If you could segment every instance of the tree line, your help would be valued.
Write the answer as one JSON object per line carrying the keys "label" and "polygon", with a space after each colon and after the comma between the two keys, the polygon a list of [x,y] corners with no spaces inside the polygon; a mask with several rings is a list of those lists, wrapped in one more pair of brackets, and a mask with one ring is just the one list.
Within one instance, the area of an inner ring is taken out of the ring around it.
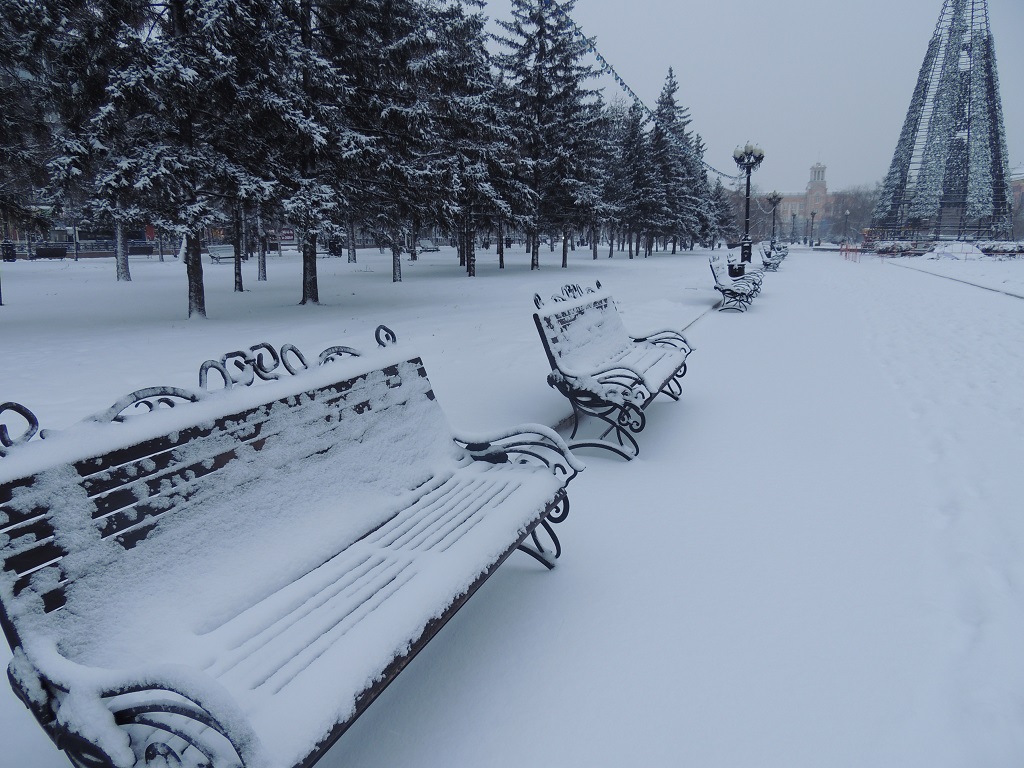
{"label": "tree line", "polygon": [[[296,228],[302,256],[301,303],[317,303],[317,240],[347,243],[349,260],[355,260],[355,233],[361,230],[392,251],[393,280],[401,280],[401,253],[428,231],[444,231],[456,241],[468,276],[476,273],[475,243],[481,233],[493,234],[502,267],[506,235],[522,235],[537,269],[541,238],[561,239],[563,267],[571,241],[586,240],[597,259],[599,239],[628,245],[629,255],[649,254],[657,241],[673,248],[711,241],[731,225],[732,214],[722,181],[710,182],[702,162],[705,146],[677,98],[679,84],[670,69],[652,116],[638,103],[604,100],[585,43],[568,20],[575,0],[555,6],[548,0],[511,0],[512,16],[490,35],[480,0],[5,0],[0,6],[0,214],[37,225],[71,210],[114,229],[118,280],[130,280],[124,232],[142,222],[182,241],[190,315],[206,315],[200,240],[207,227],[228,227],[238,243],[249,221],[287,221]],[[241,269],[236,246],[236,290],[241,290]],[[46,202],[43,209],[26,203],[33,196]]]}

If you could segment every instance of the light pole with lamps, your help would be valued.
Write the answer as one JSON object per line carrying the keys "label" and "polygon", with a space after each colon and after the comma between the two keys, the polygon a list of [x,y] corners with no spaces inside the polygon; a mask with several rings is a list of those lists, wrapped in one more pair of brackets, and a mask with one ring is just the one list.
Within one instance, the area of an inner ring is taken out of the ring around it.
{"label": "light pole with lamps", "polygon": [[771,242],[773,249],[776,241],[776,212],[777,206],[783,201],[783,196],[776,191],[774,191],[766,197],[767,201],[772,206],[772,227]]}
{"label": "light pole with lamps", "polygon": [[746,179],[745,215],[744,234],[741,244],[741,262],[746,263],[752,262],[752,242],[749,235],[751,173],[759,167],[764,158],[764,151],[759,147],[748,142],[744,147],[737,147],[733,154],[734,160],[741,172],[745,172]]}
{"label": "light pole with lamps", "polygon": [[795,232],[797,214],[794,212],[790,214],[792,218],[791,233],[791,242],[795,244],[797,243],[797,240]]}
{"label": "light pole with lamps", "polygon": [[814,222],[817,212],[816,210],[811,211],[810,232],[810,246],[813,250],[814,246],[814,237],[813,232]]}
{"label": "light pole with lamps", "polygon": [[843,237],[844,239],[844,243],[848,242],[848,222],[850,211],[845,209],[844,228],[844,233]]}

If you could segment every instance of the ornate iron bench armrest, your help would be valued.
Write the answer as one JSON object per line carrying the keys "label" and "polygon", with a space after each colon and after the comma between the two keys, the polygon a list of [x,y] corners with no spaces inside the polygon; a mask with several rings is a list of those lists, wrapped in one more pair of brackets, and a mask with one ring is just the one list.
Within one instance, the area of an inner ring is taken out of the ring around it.
{"label": "ornate iron bench armrest", "polygon": [[[191,669],[174,665],[160,665],[148,670],[116,671],[83,666],[64,657],[53,647],[43,650],[45,673],[19,647],[7,671],[16,695],[34,711],[47,704],[39,700],[47,689],[57,694],[47,731],[58,747],[66,752],[76,766],[127,766],[148,764],[160,756],[169,764],[181,765],[180,753],[189,747],[198,751],[213,768],[256,768],[263,765],[258,740],[246,717],[217,683]],[[138,725],[150,732],[144,743],[134,743],[127,730]]]}
{"label": "ornate iron bench armrest", "polygon": [[577,390],[599,394],[589,382],[595,382],[602,390],[619,389],[624,402],[644,403],[651,398],[652,394],[645,385],[641,374],[628,368],[616,367],[590,372],[565,368],[560,366],[557,371],[552,371],[548,378],[553,387],[559,379]]}
{"label": "ornate iron bench armrest", "polygon": [[716,285],[715,288],[725,295],[737,298],[752,298],[753,288],[748,286],[736,285],[737,286]]}
{"label": "ornate iron bench armrest", "polygon": [[665,329],[642,337],[631,337],[634,342],[647,342],[656,345],[663,346],[667,346],[686,351],[688,354],[693,351],[693,347],[688,341],[683,334],[677,331],[669,329]]}
{"label": "ornate iron bench armrest", "polygon": [[560,435],[548,427],[540,424],[523,424],[501,432],[484,435],[460,433],[454,433],[454,440],[469,452],[474,459],[497,463],[511,462],[539,464],[548,468],[556,475],[565,476],[567,485],[585,466],[571,451]]}

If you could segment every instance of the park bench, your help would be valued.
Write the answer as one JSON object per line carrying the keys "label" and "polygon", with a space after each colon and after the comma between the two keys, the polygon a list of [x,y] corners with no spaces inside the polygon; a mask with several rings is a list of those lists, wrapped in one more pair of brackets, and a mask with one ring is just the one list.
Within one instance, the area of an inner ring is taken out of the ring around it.
{"label": "park bench", "polygon": [[782,252],[771,249],[766,249],[762,244],[761,248],[762,260],[764,270],[768,272],[777,272],[784,258]]}
{"label": "park bench", "polygon": [[[312,367],[295,347],[262,344],[202,364],[199,391],[164,387],[138,390],[77,426],[33,440],[39,420],[19,403],[0,405],[0,533],[0,622],[14,655],[8,671],[12,687],[53,741],[79,767],[155,765],[224,768],[307,768],[316,762],[512,552],[525,551],[550,569],[561,548],[550,524],[563,521],[569,510],[565,487],[581,466],[554,431],[534,424],[490,436],[453,436],[419,359],[393,347],[364,356],[349,347],[329,347]],[[377,339],[382,344],[395,336],[382,326]]]}
{"label": "park bench", "polygon": [[33,258],[40,259],[63,259],[67,257],[68,246],[64,245],[58,245],[42,244],[35,246]]}
{"label": "park bench", "polygon": [[[665,330],[642,337],[633,337],[628,334],[611,297],[597,281],[596,288],[583,289],[578,285],[567,285],[546,304],[537,294],[534,298],[537,313],[533,316],[552,372],[547,376],[548,384],[565,396],[571,404],[573,424],[569,443],[571,448],[591,447],[607,449],[628,460],[639,454],[639,446],[634,436],[646,426],[646,408],[661,392],[678,401],[682,391],[681,380],[687,370],[687,358],[693,348],[679,331]],[[584,420],[595,419],[601,433],[599,437],[576,439]]]}
{"label": "park bench", "polygon": [[709,258],[709,264],[714,280],[714,287],[721,295],[719,311],[733,310],[741,312],[746,310],[760,291],[760,277],[750,276],[734,279],[722,273],[721,261],[716,253]]}
{"label": "park bench", "polygon": [[234,261],[234,245],[230,244],[222,245],[208,245],[207,248],[212,263],[219,263],[223,261]]}

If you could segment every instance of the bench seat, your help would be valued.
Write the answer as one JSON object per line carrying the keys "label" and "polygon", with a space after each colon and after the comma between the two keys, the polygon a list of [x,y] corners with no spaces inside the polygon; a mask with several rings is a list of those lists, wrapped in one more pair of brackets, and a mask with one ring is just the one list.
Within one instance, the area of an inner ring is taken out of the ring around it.
{"label": "bench seat", "polygon": [[[171,749],[183,764],[280,768],[312,765],[503,560],[540,526],[563,519],[567,506],[564,487],[579,466],[553,432],[536,424],[485,438],[455,436],[438,408],[420,359],[399,357],[366,372],[366,359],[333,363],[288,379],[207,398],[118,423],[88,424],[40,443],[21,445],[0,463],[0,527],[4,567],[0,580],[5,631],[16,655],[10,670],[13,685],[60,747],[80,756],[97,750],[115,766],[143,765],[147,754]],[[559,549],[530,551],[549,566]],[[96,446],[88,455],[77,455],[82,444]]]}

